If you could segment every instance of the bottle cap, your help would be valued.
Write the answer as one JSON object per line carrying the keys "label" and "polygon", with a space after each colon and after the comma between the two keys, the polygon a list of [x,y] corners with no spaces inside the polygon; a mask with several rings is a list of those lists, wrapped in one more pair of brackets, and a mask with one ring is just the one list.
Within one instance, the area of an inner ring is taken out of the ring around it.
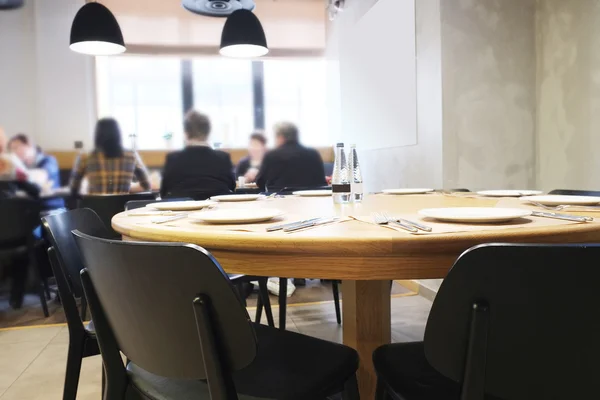
{"label": "bottle cap", "polygon": [[349,146],[355,148],[356,146],[356,144],[352,144]]}
{"label": "bottle cap", "polygon": [[338,143],[337,142],[336,147],[344,147],[344,143]]}

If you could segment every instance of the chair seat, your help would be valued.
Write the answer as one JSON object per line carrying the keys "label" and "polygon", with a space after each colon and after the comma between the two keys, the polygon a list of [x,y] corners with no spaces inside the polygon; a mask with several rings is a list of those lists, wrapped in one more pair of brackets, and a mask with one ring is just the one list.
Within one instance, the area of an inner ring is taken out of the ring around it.
{"label": "chair seat", "polygon": [[[400,399],[407,400],[460,400],[460,385],[436,371],[429,363],[425,357],[423,341],[412,343],[399,343],[381,346],[373,354],[373,360],[379,381],[385,383],[388,389],[398,394]],[[501,400],[497,397],[486,395],[485,400]]]}
{"label": "chair seat", "polygon": [[[207,384],[203,381],[193,380],[171,379],[152,374],[136,365],[131,361],[127,367],[127,372],[133,386],[146,398],[154,400],[175,400],[186,399],[211,400]],[[253,397],[239,395],[239,400],[264,400]]]}
{"label": "chair seat", "polygon": [[[331,394],[341,391],[345,381],[355,373],[358,365],[358,356],[355,350],[345,346],[295,333],[256,324],[255,328],[258,340],[258,352],[254,361],[247,367],[233,374],[237,391],[241,394],[255,397],[239,397],[245,399],[267,399],[292,400],[321,399]],[[206,385],[200,381],[177,380],[160,377],[143,370],[131,362],[128,369],[132,381],[139,390],[154,400],[166,400],[186,398],[203,398],[209,394]]]}

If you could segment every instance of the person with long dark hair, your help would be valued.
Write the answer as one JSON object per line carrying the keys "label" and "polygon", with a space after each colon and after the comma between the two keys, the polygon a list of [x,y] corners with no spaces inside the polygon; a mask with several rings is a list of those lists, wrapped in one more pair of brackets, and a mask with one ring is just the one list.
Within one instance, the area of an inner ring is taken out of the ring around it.
{"label": "person with long dark hair", "polygon": [[78,194],[84,177],[88,180],[87,194],[121,194],[130,192],[134,176],[138,179],[140,186],[145,190],[150,190],[150,184],[146,168],[137,153],[123,149],[120,128],[116,120],[112,118],[103,118],[97,122],[95,130],[95,148],[91,153],[80,156],[76,162],[72,173],[70,186],[73,194]]}

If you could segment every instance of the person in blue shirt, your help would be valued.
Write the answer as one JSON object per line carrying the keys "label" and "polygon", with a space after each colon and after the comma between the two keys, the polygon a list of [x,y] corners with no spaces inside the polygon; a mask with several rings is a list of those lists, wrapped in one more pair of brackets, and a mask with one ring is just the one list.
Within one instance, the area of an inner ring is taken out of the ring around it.
{"label": "person in blue shirt", "polygon": [[[11,138],[8,145],[10,151],[18,157],[25,165],[28,169],[30,175],[35,176],[34,182],[40,185],[42,191],[56,189],[61,187],[59,166],[55,157],[46,154],[37,146],[33,142],[27,135],[20,133]],[[50,198],[43,201],[43,210],[48,211],[62,209],[65,207],[63,198]]]}

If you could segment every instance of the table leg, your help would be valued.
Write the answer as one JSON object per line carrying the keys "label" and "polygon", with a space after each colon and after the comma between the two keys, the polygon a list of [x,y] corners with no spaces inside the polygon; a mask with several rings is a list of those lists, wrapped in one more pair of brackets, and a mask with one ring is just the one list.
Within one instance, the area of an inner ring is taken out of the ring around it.
{"label": "table leg", "polygon": [[344,281],[342,286],[343,300],[343,343],[357,350],[360,358],[360,364],[358,372],[358,382],[361,399],[373,399],[375,395],[376,383],[376,376],[372,360],[372,353],[377,347],[391,342],[391,301],[389,281]]}

